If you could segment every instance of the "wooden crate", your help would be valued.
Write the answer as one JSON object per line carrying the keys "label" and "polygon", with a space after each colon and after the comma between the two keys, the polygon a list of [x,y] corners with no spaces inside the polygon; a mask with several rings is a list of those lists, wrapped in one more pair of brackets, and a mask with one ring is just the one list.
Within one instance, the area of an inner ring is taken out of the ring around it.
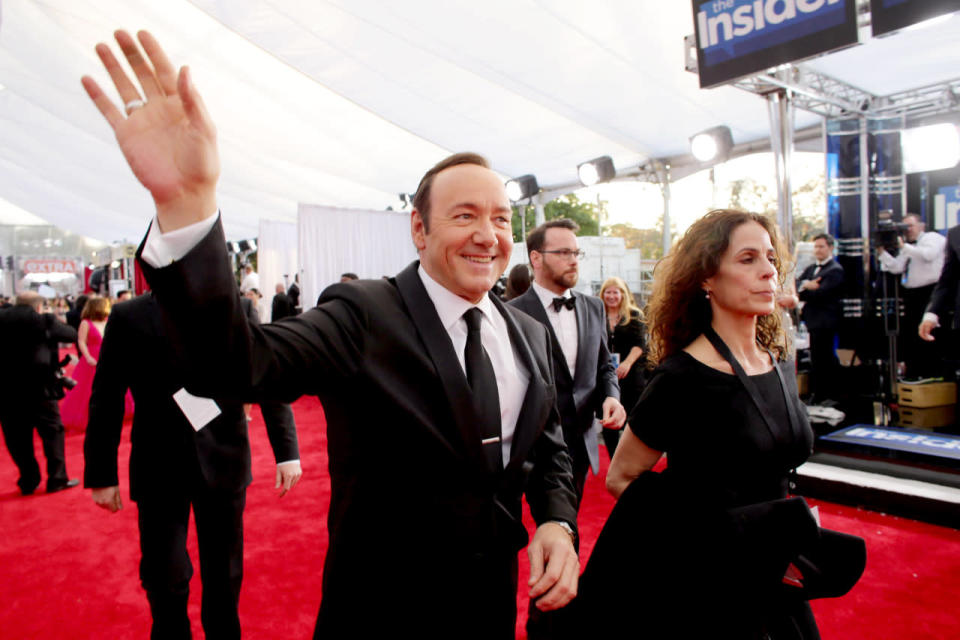
{"label": "wooden crate", "polygon": [[923,408],[956,404],[956,384],[952,382],[938,382],[934,383],[916,384],[899,383],[899,404],[903,406]]}
{"label": "wooden crate", "polygon": [[950,426],[954,423],[955,411],[955,405],[944,405],[932,407],[922,408],[906,406],[900,406],[899,413],[899,425],[906,427],[937,428]]}

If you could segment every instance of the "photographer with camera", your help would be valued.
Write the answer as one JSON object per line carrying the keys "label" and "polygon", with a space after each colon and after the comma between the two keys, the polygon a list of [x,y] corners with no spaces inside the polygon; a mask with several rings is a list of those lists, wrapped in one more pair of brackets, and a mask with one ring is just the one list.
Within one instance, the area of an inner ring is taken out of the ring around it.
{"label": "photographer with camera", "polygon": [[33,429],[39,433],[47,463],[47,494],[77,486],[78,480],[68,478],[64,454],[64,427],[59,413],[58,398],[63,397],[63,378],[59,376],[58,348],[59,342],[73,342],[78,337],[75,330],[59,321],[51,314],[42,314],[43,298],[34,291],[17,295],[15,307],[0,311],[0,351],[4,356],[4,366],[0,368],[0,423],[7,448],[20,473],[18,484],[23,495],[31,495],[39,485],[41,477],[33,446]]}
{"label": "photographer with camera", "polygon": [[903,219],[903,234],[897,236],[896,251],[891,251],[882,246],[878,248],[878,258],[883,271],[895,274],[903,274],[902,284],[904,311],[902,338],[903,360],[906,366],[906,375],[910,378],[919,378],[939,375],[941,367],[937,347],[922,340],[913,329],[921,324],[924,312],[941,273],[945,257],[946,239],[939,233],[926,231],[924,222],[916,213],[908,213]]}

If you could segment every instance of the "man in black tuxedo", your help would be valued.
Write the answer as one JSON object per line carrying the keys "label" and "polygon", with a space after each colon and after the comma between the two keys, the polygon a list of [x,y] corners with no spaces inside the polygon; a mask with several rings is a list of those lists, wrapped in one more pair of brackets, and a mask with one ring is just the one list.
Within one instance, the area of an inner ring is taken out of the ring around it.
{"label": "man in black tuxedo", "polygon": [[318,307],[270,325],[250,326],[244,319],[228,262],[215,198],[219,166],[214,127],[185,67],[177,73],[151,35],[138,33],[146,58],[130,35],[120,31],[115,35],[138,77],[146,104],[104,44],[96,48],[130,113],[126,119],[90,77],[82,79],[88,94],[114,129],[123,153],[156,202],[157,216],[139,253],[145,274],[163,308],[178,352],[190,360],[188,390],[210,397],[257,394],[287,401],[307,392],[319,396],[326,411],[331,483],[328,548],[316,637],[442,637],[513,638],[516,612],[517,553],[528,541],[521,519],[521,497],[525,494],[538,527],[527,551],[531,561],[530,595],[543,610],[564,606],[575,595],[579,566],[574,546],[576,507],[570,468],[556,413],[549,335],[540,324],[487,295],[507,264],[512,247],[511,208],[499,177],[475,154],[456,154],[429,170],[417,188],[410,230],[421,258],[391,279],[357,281],[328,287]]}
{"label": "man in black tuxedo", "polygon": [[621,429],[626,418],[625,411],[619,401],[620,393],[616,370],[612,363],[607,345],[606,315],[600,298],[575,294],[571,288],[577,284],[580,253],[576,235],[579,227],[574,221],[563,218],[545,222],[527,235],[527,251],[534,274],[532,286],[523,294],[509,302],[542,323],[550,331],[559,410],[565,440],[573,461],[574,479],[578,501],[582,498],[584,485],[589,467],[598,473],[599,458],[597,434],[594,428],[594,418],[600,414],[604,428]]}
{"label": "man in black tuxedo", "polygon": [[56,378],[58,347],[59,342],[74,342],[78,336],[74,329],[60,322],[51,314],[42,314],[43,298],[35,292],[26,292],[17,296],[15,306],[0,311],[0,349],[4,362],[0,370],[0,423],[7,448],[19,471],[18,485],[23,495],[33,494],[42,479],[34,451],[33,430],[39,434],[47,464],[47,494],[78,485],[78,480],[68,478],[65,461],[64,430],[57,399],[63,396]]}
{"label": "man in black tuxedo", "polygon": [[[191,506],[195,517],[203,592],[201,618],[207,638],[240,638],[237,607],[242,578],[244,493],[251,480],[251,464],[246,422],[241,403],[183,398],[185,375],[183,364],[175,359],[163,326],[160,308],[151,292],[113,307],[104,337],[90,401],[90,414],[85,440],[85,487],[92,488],[94,502],[114,513],[122,507],[118,483],[118,450],[123,422],[126,390],[131,390],[136,406],[132,429],[129,474],[131,499],[137,503],[141,551],[140,577],[150,605],[153,622],[151,638],[190,638],[190,623],[186,613],[189,583],[193,570],[185,547]],[[276,482],[285,494],[301,476],[295,424],[289,406],[264,406],[264,419],[277,464]],[[199,402],[220,412],[213,418],[196,415],[189,402]]]}
{"label": "man in black tuxedo", "polygon": [[816,401],[836,397],[839,363],[834,347],[842,316],[841,296],[845,275],[842,266],[833,259],[834,238],[828,234],[822,233],[814,237],[814,256],[816,261],[805,269],[796,282],[798,298],[805,303],[800,318],[806,325],[810,335],[811,379],[811,390]]}

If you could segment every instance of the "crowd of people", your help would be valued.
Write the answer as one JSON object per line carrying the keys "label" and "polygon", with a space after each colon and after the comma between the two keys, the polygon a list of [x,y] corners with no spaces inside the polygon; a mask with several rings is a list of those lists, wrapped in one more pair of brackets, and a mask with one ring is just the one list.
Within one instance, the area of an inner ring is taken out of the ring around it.
{"label": "crowd of people", "polygon": [[[420,258],[393,277],[363,281],[350,272],[323,292],[315,307],[299,312],[299,291],[276,284],[269,324],[259,323],[260,283],[251,265],[239,282],[230,268],[216,196],[219,165],[215,128],[186,67],[176,70],[150,33],[115,35],[137,81],[127,76],[106,44],[96,49],[122,100],[121,111],[88,76],[83,87],[116,133],[119,147],[157,206],[138,258],[151,292],[112,306],[106,298],[90,297],[76,318],[78,330],[40,311],[37,298],[26,294],[0,316],[4,353],[20,353],[37,369],[37,388],[48,384],[58,342],[78,342],[77,386],[63,403],[64,418],[84,428],[85,483],[97,505],[113,513],[121,509],[117,452],[128,397],[134,404],[129,493],[137,508],[142,556],[139,573],[153,616],[152,638],[188,638],[187,598],[192,568],[185,549],[189,514],[195,513],[203,594],[200,619],[208,637],[238,638],[245,498],[251,467],[244,406],[260,404],[276,460],[276,486],[283,495],[302,475],[291,402],[305,393],[320,397],[327,421],[330,484],[329,543],[315,637],[381,637],[407,631],[419,637],[514,638],[519,551],[525,547],[530,560],[528,633],[531,638],[571,637],[600,619],[614,632],[657,629],[656,637],[819,638],[807,600],[819,525],[801,500],[784,510],[790,472],[811,454],[813,435],[800,402],[779,309],[787,271],[777,228],[764,216],[728,210],[713,211],[695,223],[658,267],[653,293],[643,313],[622,278],[608,278],[596,296],[579,294],[578,226],[569,219],[548,220],[526,236],[527,263],[510,270],[504,300],[490,293],[509,262],[513,245],[512,211],[501,180],[477,153],[455,153],[425,172],[412,201],[411,236]],[[40,430],[48,463],[48,492],[72,486],[63,464],[63,425],[52,426],[57,400],[37,391],[0,406],[4,437],[21,471],[20,490],[30,494],[40,482],[36,461],[25,459],[24,431]],[[612,459],[605,483],[629,517],[608,521],[601,555],[630,558],[623,567],[652,567],[658,581],[591,562],[581,576],[577,517],[588,472],[598,473],[600,432]],[[808,309],[830,289],[827,256],[796,288]],[[537,526],[531,540],[521,519],[523,497]],[[721,585],[696,574],[710,565],[724,568]],[[27,332],[46,348],[40,356],[24,347]],[[22,393],[24,381],[1,381]],[[666,454],[666,472],[652,472]]]}

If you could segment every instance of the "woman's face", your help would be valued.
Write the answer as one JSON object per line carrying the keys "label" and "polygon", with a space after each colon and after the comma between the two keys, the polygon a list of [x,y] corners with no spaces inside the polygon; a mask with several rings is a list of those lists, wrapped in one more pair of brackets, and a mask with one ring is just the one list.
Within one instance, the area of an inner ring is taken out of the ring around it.
{"label": "woman's face", "polygon": [[760,224],[752,221],[740,225],[732,232],[728,248],[722,258],[716,274],[704,282],[704,288],[709,294],[711,304],[716,312],[718,308],[741,315],[760,316],[773,312],[776,306],[777,280],[777,271],[774,265],[775,253],[768,233]]}
{"label": "woman's face", "polygon": [[605,304],[607,308],[618,309],[622,300],[622,293],[617,285],[611,285],[604,290],[602,296]]}

